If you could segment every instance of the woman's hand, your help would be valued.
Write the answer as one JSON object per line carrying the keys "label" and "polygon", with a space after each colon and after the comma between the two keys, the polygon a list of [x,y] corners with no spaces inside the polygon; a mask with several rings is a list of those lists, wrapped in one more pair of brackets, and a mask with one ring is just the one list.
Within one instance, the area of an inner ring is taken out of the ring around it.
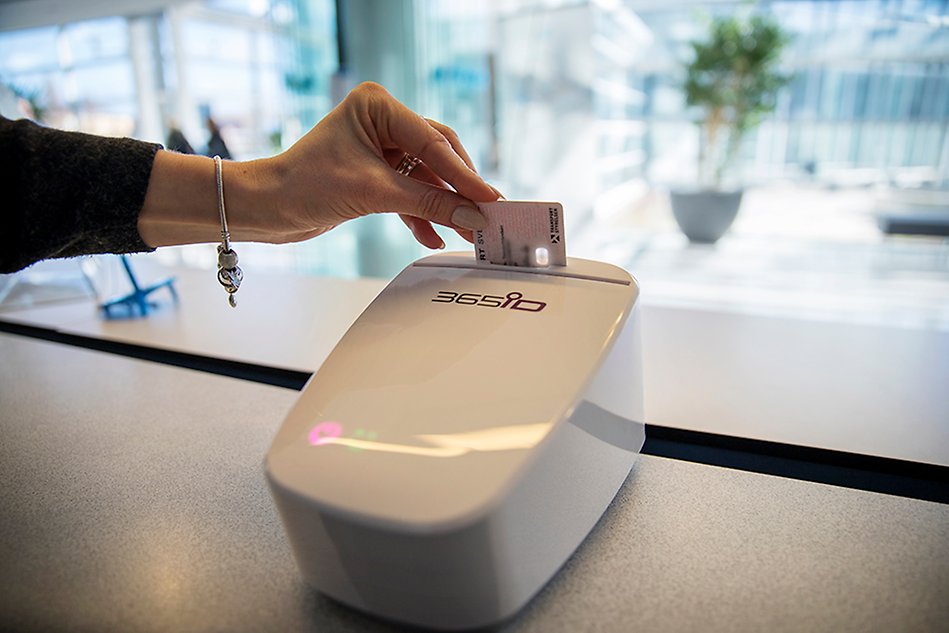
{"label": "woman's hand", "polygon": [[[351,92],[344,101],[289,150],[265,163],[264,172],[281,184],[285,194],[279,197],[287,226],[292,228],[287,241],[296,241],[320,234],[347,220],[371,213],[382,212],[399,212],[420,243],[433,249],[444,245],[430,223],[452,227],[470,238],[471,230],[483,228],[484,220],[472,201],[495,201],[499,195],[478,176],[471,161],[454,132],[446,126],[424,119],[397,101],[383,87],[365,82]],[[407,178],[394,169],[406,152],[423,161]]]}
{"label": "woman's hand", "polygon": [[[345,221],[372,213],[398,212],[421,244],[434,249],[445,246],[431,223],[451,227],[470,240],[472,231],[484,227],[485,220],[472,202],[497,200],[499,193],[481,179],[455,133],[447,126],[425,119],[405,107],[380,86],[365,82],[352,91],[343,102],[287,151],[272,158],[246,162],[225,162],[223,175],[228,222],[233,241],[297,242],[322,234]],[[213,163],[205,158],[158,152],[144,206],[139,218],[139,229],[144,241],[152,246],[220,240]],[[409,178],[394,170],[406,152],[422,160]]]}

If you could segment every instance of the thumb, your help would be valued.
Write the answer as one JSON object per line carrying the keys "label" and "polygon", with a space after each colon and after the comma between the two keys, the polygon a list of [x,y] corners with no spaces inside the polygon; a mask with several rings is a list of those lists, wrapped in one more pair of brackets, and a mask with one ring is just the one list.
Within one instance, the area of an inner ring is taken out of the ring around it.
{"label": "thumb", "polygon": [[392,186],[386,188],[386,200],[381,208],[387,211],[391,211],[413,216],[448,227],[465,231],[483,230],[488,223],[474,202],[444,187],[434,186],[393,172],[388,176]]}

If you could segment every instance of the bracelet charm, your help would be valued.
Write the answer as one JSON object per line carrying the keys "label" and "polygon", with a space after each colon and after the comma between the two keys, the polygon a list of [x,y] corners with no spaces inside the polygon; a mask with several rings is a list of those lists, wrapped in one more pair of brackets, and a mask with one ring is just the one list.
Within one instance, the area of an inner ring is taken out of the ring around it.
{"label": "bracelet charm", "polygon": [[242,271],[238,265],[238,257],[236,252],[232,249],[225,250],[225,246],[223,243],[217,246],[218,256],[218,281],[224,288],[228,294],[228,299],[229,303],[232,307],[236,307],[236,303],[235,294],[239,288],[243,277]]}

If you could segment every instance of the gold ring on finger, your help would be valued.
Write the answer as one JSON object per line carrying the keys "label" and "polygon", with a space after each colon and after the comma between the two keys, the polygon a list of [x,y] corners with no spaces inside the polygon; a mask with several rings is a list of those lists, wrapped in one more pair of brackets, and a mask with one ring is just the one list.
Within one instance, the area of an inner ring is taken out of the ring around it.
{"label": "gold ring on finger", "polygon": [[397,172],[405,176],[409,176],[414,169],[422,162],[420,158],[411,155],[407,153],[405,153],[396,168]]}

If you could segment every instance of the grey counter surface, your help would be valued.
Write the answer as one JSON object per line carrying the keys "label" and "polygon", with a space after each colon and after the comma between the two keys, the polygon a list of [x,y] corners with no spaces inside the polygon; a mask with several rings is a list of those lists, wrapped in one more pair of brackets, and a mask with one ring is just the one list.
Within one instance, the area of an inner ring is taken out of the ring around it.
{"label": "grey counter surface", "polygon": [[[296,395],[293,391],[0,334],[0,631],[387,631],[399,628],[350,610],[317,594],[301,582],[265,485],[261,461],[271,439]],[[946,631],[949,623],[949,506],[644,456],[593,533],[542,592],[502,631]]]}

